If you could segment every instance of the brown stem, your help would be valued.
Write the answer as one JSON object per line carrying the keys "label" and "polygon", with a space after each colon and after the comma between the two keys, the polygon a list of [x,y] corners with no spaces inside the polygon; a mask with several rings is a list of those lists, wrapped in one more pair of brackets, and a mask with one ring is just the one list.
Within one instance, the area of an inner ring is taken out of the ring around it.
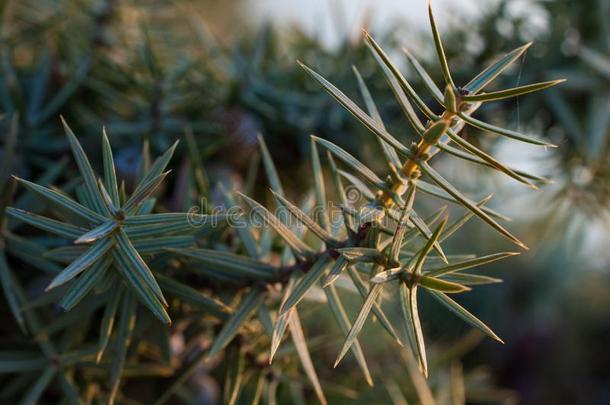
{"label": "brown stem", "polygon": [[[419,177],[420,173],[418,167],[418,162],[430,159],[429,151],[434,145],[422,138],[419,142],[413,149],[413,156],[406,160],[401,169],[402,174],[408,179],[414,179]],[[395,179],[390,187],[391,192],[383,191],[380,192],[377,198],[377,202],[382,206],[388,208],[392,207],[395,203],[392,194],[396,194],[402,196],[407,190],[407,183],[399,179]],[[444,111],[439,120],[450,122],[456,116],[455,112],[446,111]]]}

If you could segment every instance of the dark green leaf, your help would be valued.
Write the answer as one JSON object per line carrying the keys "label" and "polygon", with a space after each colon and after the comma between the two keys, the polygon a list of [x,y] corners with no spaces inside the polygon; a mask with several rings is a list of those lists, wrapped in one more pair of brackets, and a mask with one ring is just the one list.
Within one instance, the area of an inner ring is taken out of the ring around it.
{"label": "dark green leaf", "polygon": [[406,272],[406,268],[402,267],[397,267],[380,272],[376,274],[370,279],[370,283],[375,284],[379,284],[384,283],[401,278],[401,275]]}
{"label": "dark green leaf", "polygon": [[303,242],[287,227],[275,216],[269,212],[266,208],[254,200],[240,193],[239,194],[242,198],[252,209],[255,212],[262,218],[266,225],[271,226],[284,240],[293,250],[296,255],[303,257],[308,257],[313,254],[313,250]]}
{"label": "dark green leaf", "polygon": [[540,139],[539,139],[514,131],[492,125],[476,119],[466,114],[459,112],[458,115],[462,119],[469,124],[475,127],[483,130],[492,132],[503,136],[524,142],[536,145],[548,147],[555,147],[557,146]]}
{"label": "dark green leaf", "polygon": [[144,280],[140,277],[139,273],[134,271],[131,264],[124,255],[120,253],[117,249],[113,249],[112,255],[116,268],[126,281],[131,291],[135,292],[137,296],[141,301],[158,319],[167,324],[172,323],[162,303],[160,302],[155,293],[148,288]]}
{"label": "dark green leaf", "polygon": [[225,382],[225,393],[224,391],[225,403],[228,405],[235,405],[239,397],[240,392],[246,379],[244,375],[246,359],[246,357],[242,346],[237,347],[233,347],[229,349],[226,358],[225,358],[228,364]]}
{"label": "dark green leaf", "polygon": [[415,353],[421,373],[427,378],[428,374],[428,368],[425,344],[419,315],[417,299],[417,285],[410,288],[404,283],[401,283],[400,288],[401,306],[406,328],[409,336],[409,340],[414,353]]}
{"label": "dark green leaf", "polygon": [[286,199],[272,190],[273,195],[278,201],[282,205],[300,222],[304,225],[313,233],[326,243],[333,245],[337,243],[337,242],[330,233],[325,230],[306,214],[302,211],[296,206]]}
{"label": "dark green leaf", "polygon": [[[464,214],[459,218],[447,227],[443,232],[439,238],[439,241],[442,242],[449,238],[453,234],[469,221],[474,215],[473,211],[466,210]],[[483,208],[486,203],[491,200],[492,194],[491,194],[476,203],[478,207]],[[449,263],[446,260],[445,263]]]}
{"label": "dark green leaf", "polygon": [[195,179],[200,195],[209,195],[209,183],[207,174],[203,164],[203,160],[199,152],[193,131],[190,127],[186,127],[184,134],[187,145],[186,145],[194,172]]}
{"label": "dark green leaf", "polygon": [[352,262],[377,262],[385,256],[381,252],[374,248],[356,247],[350,247],[338,249],[338,251],[347,261]]}
{"label": "dark green leaf", "polygon": [[[429,240],[432,236],[432,232],[426,223],[415,211],[411,211],[410,219],[416,229],[418,233],[424,237],[424,239]],[[446,256],[438,240],[434,242],[432,246],[442,260],[446,262]],[[444,213],[445,209],[439,209],[438,214],[439,217]],[[431,223],[435,221],[435,218]]]}
{"label": "dark green leaf", "polygon": [[15,208],[9,207],[5,209],[8,216],[22,221],[32,226],[69,239],[76,239],[87,230],[86,229],[42,216]]}
{"label": "dark green leaf", "polygon": [[526,51],[530,47],[532,43],[530,42],[512,51],[505,55],[496,62],[487,67],[468,83],[463,88],[471,93],[477,93],[504,71]]}
{"label": "dark green leaf", "polygon": [[327,403],[319,380],[306,344],[306,340],[297,311],[295,310],[289,320],[291,336],[304,370],[312,385],[320,403],[324,405]]}
{"label": "dark green leaf", "polygon": [[[339,297],[334,285],[330,285],[324,289],[328,302],[330,308],[344,336],[348,335],[351,328],[351,324]],[[364,374],[366,382],[371,386],[373,386],[373,381],[361,347],[359,342],[356,338],[351,346],[351,350]]]}
{"label": "dark green leaf", "polygon": [[101,179],[98,182],[99,189],[103,199],[103,201],[112,216],[116,217],[119,211],[118,206],[113,203],[112,198],[108,193]]}
{"label": "dark green leaf", "polygon": [[[330,151],[327,151],[327,157],[330,163],[331,168],[331,172],[333,183],[335,187],[335,191],[338,196],[340,204],[345,207],[348,207],[348,197],[342,183],[338,169]],[[353,220],[351,216],[344,213],[343,218],[346,226],[348,230],[353,231]]]}
{"label": "dark green leaf", "polygon": [[21,373],[44,369],[48,364],[48,360],[37,351],[28,352],[26,351],[16,351],[4,351],[0,352],[0,375],[8,373]]}
{"label": "dark green leaf", "polygon": [[408,49],[404,48],[402,49],[406,55],[408,60],[411,64],[416,72],[420,77],[422,81],[428,90],[438,102],[442,105],[444,101],[443,93],[438,87],[423,67],[411,53]]}
{"label": "dark green leaf", "polygon": [[588,65],[602,75],[607,79],[610,80],[610,61],[607,54],[605,55],[595,50],[585,46],[579,46],[579,55],[582,60]]}
{"label": "dark green leaf", "polygon": [[[127,217],[125,224],[136,224],[140,223],[144,225],[127,226],[123,229],[130,238],[138,238],[153,237],[162,234],[187,233],[195,233],[203,229],[217,228],[219,224],[227,219],[227,215],[202,215],[191,213],[173,213],[169,214],[155,214],[139,215],[132,217]],[[159,222],[154,222],[157,217]]]}
{"label": "dark green leaf", "polygon": [[220,272],[227,272],[230,276],[231,273],[245,276],[252,279],[265,279],[263,280],[273,279],[277,274],[277,269],[270,265],[248,257],[234,254],[229,252],[224,252],[215,250],[198,248],[186,248],[184,249],[171,249],[170,251],[174,252],[192,259],[196,261],[210,266]]}
{"label": "dark green leaf", "polygon": [[480,218],[486,222],[504,236],[519,246],[528,249],[525,245],[496,222],[470,199],[462,195],[453,185],[448,182],[426,163],[422,163],[420,166],[423,172],[429,176],[436,183],[453,197],[474,213]]}
{"label": "dark green leaf", "polygon": [[[329,230],[330,228],[328,221],[326,194],[323,174],[321,166],[320,159],[315,139],[310,137],[310,143],[312,167],[316,204],[316,209],[313,210],[316,216],[315,220],[319,222],[322,230]],[[332,241],[332,236],[329,235],[331,239]],[[312,233],[313,229],[311,229]]]}
{"label": "dark green leaf", "polygon": [[459,293],[471,290],[470,288],[458,283],[450,281],[440,279],[423,275],[418,278],[417,283],[423,287],[434,290],[446,293]]}
{"label": "dark green leaf", "polygon": [[80,235],[74,242],[76,244],[85,244],[94,242],[102,238],[106,237],[113,232],[118,228],[118,224],[114,220],[110,220],[89,231]]}
{"label": "dark green leaf", "polygon": [[447,210],[447,206],[442,206],[436,210],[424,219],[417,214],[412,210],[411,220],[414,224],[414,228],[408,231],[403,240],[403,246],[409,244],[415,237],[419,235],[423,236],[425,240],[428,240],[432,234],[432,231],[428,228],[435,224],[439,219],[443,217]]}
{"label": "dark green leaf", "polygon": [[434,122],[430,124],[422,135],[423,140],[430,145],[436,145],[444,134],[446,133],[450,125],[450,121],[443,119]]}
{"label": "dark green leaf", "polygon": [[120,203],[118,191],[118,184],[115,171],[114,160],[112,151],[105,128],[102,129],[102,147],[103,155],[104,177],[104,184],[114,206],[119,207]]}
{"label": "dark green leaf", "polygon": [[129,239],[123,230],[119,230],[114,236],[114,237],[119,255],[123,256],[129,265],[129,270],[138,274],[139,277],[143,280],[145,284],[157,297],[166,307],[167,303],[162,293],[160,288],[148,266],[134,247]]}
{"label": "dark green leaf", "polygon": [[428,13],[431,27],[436,50],[439,61],[443,75],[446,84],[451,86],[455,88],[455,86],[452,78],[440,36],[435,19],[433,13],[431,2],[428,2]]}
{"label": "dark green leaf", "polygon": [[105,218],[68,197],[58,192],[17,177],[13,177],[25,187],[31,191],[39,195],[57,207],[65,209],[84,219],[89,222],[96,224],[103,222]]}
{"label": "dark green leaf", "polygon": [[257,316],[259,321],[268,337],[272,337],[273,333],[273,321],[271,315],[270,308],[266,305],[259,305],[257,312]]}
{"label": "dark green leaf", "polygon": [[335,362],[334,367],[336,367],[355,341],[363,326],[377,298],[381,292],[383,287],[379,284],[377,284],[372,286],[347,336]]}
{"label": "dark green leaf", "polygon": [[330,286],[340,276],[343,271],[349,264],[345,257],[343,255],[336,259],[328,274],[323,281],[322,285],[324,288]]}
{"label": "dark green leaf", "polygon": [[65,283],[69,281],[85,270],[103,257],[112,247],[114,243],[111,239],[102,239],[96,243],[82,255],[63,270],[55,277],[46,289],[49,290]]}
{"label": "dark green leaf", "polygon": [[445,306],[452,312],[474,327],[480,330],[489,336],[493,339],[501,343],[504,343],[490,328],[468,311],[456,302],[443,293],[437,291],[431,290],[427,290],[432,296]]}
{"label": "dark green leaf", "polygon": [[3,159],[0,165],[0,195],[2,195],[6,192],[5,187],[7,179],[9,179],[8,174],[12,172],[14,157],[16,156],[15,149],[17,141],[17,137],[19,128],[19,114],[16,112],[12,115],[9,129],[4,141],[3,150]]}
{"label": "dark green leaf", "polygon": [[425,376],[421,373],[418,362],[414,357],[411,351],[406,350],[401,353],[407,366],[409,379],[412,384],[418,403],[422,405],[435,405],[437,401],[435,400],[430,387]]}
{"label": "dark green leaf", "polygon": [[97,178],[85,153],[73,132],[62,117],[61,119],[75,160],[79,168],[81,175],[83,178],[89,199],[92,203],[93,208],[98,214],[107,215],[109,214],[108,210],[103,202],[103,198],[98,187]]}
{"label": "dark green leaf", "polygon": [[[477,148],[476,155],[461,149],[453,147],[447,144],[438,144],[439,148],[445,152],[464,160],[468,161],[492,168],[501,171],[520,182],[524,183],[531,187],[535,188],[533,184],[523,179],[529,179],[544,183],[548,183],[551,181],[544,177],[531,174],[518,169],[506,166],[498,162],[491,162],[496,159],[489,155],[483,159],[479,157],[482,151]],[[487,211],[491,215],[492,211],[484,207],[483,209]],[[473,149],[474,148],[470,143],[466,148]],[[492,216],[503,217],[496,213]]]}
{"label": "dark green leaf", "polygon": [[6,252],[21,260],[25,263],[29,264],[47,273],[54,275],[58,274],[63,268],[44,258],[45,248],[38,244],[11,233],[6,233],[5,235],[6,249],[5,247]]}
{"label": "dark green leaf", "polygon": [[516,252],[501,252],[503,253],[498,253],[465,260],[442,267],[426,270],[425,274],[432,277],[436,277],[456,272],[486,264],[520,254]]}
{"label": "dark green leaf", "polygon": [[499,100],[518,96],[533,92],[539,91],[556,85],[565,81],[565,79],[561,79],[559,80],[554,80],[521,86],[509,89],[486,93],[467,95],[462,96],[463,100],[467,102],[482,102]]}
{"label": "dark green leaf", "polygon": [[[144,185],[148,183],[155,178],[161,175],[167,166],[179,142],[180,141],[176,141],[163,155],[156,159],[152,166],[148,169],[146,174],[140,181],[137,188],[134,192],[134,194],[138,193],[140,188]],[[142,156],[146,156],[148,152],[144,152]]]}
{"label": "dark green leaf", "polygon": [[[355,176],[348,172],[342,170],[338,170],[338,173],[349,181],[357,190],[357,191],[361,193],[364,198],[369,201],[373,200],[375,197],[374,193],[359,179]],[[357,196],[349,196],[352,204],[360,202],[357,200],[361,197],[356,195]]]}
{"label": "dark green leaf", "polygon": [[220,317],[225,318],[232,313],[232,309],[222,302],[199,291],[183,283],[166,276],[157,275],[157,278],[164,291],[168,294],[177,298],[184,302],[190,303],[198,306]]}
{"label": "dark green leaf", "polygon": [[416,183],[411,182],[408,187],[405,206],[402,209],[401,217],[397,224],[395,232],[393,236],[389,250],[389,257],[392,261],[397,262],[399,258],[399,255],[403,240],[409,224],[409,220],[414,200],[416,189]]}
{"label": "dark green leaf", "polygon": [[112,360],[110,372],[110,385],[109,404],[112,405],[117,394],[121,378],[126,361],[127,352],[131,342],[136,320],[136,301],[131,294],[126,294],[122,302],[120,313],[120,320],[118,326],[118,334],[116,343],[117,347]]}
{"label": "dark green leaf", "polygon": [[[383,327],[396,342],[402,347],[403,344],[398,335],[395,331],[384,312],[381,306],[378,302],[374,302],[373,305],[372,311]],[[360,277],[357,271],[352,267],[348,267],[347,272],[355,286],[361,296],[366,299],[370,291],[367,286],[364,282]]]}
{"label": "dark green leaf", "polygon": [[100,326],[99,338],[96,358],[96,362],[99,363],[103,355],[112,333],[115,321],[117,309],[118,309],[123,292],[123,286],[110,291],[109,299],[105,307],[103,317]]}
{"label": "dark green leaf", "polygon": [[285,313],[298,304],[305,295],[320,279],[326,271],[331,260],[331,258],[327,255],[323,255],[315,261],[315,262],[303,277],[299,281],[290,295],[282,305],[280,308],[280,315]]}
{"label": "dark green leaf", "polygon": [[311,76],[323,86],[325,90],[357,118],[370,130],[376,135],[380,137],[389,144],[396,149],[396,151],[406,156],[410,156],[410,152],[409,148],[403,145],[391,135],[374,120],[361,109],[351,100],[337,88],[313,70],[299,62],[300,66]]}
{"label": "dark green leaf", "polygon": [[112,263],[110,257],[106,257],[92,265],[92,266],[72,283],[58,304],[66,311],[69,311],[81,301],[100,281]]}
{"label": "dark green leaf", "polygon": [[45,368],[43,372],[36,380],[33,385],[30,386],[25,395],[20,401],[20,405],[34,405],[38,403],[40,398],[50,383],[52,379],[56,376],[57,370],[55,366],[50,365]]}
{"label": "dark green leaf", "polygon": [[[271,365],[289,323],[289,319],[295,311],[294,310],[290,310],[282,314],[278,314],[277,318],[274,325],[272,333],[272,338],[270,351],[269,362]],[[284,289],[281,304],[283,306],[294,290],[294,287],[298,279],[298,275],[296,272],[291,275]]]}
{"label": "dark green leaf", "polygon": [[15,292],[13,275],[7,262],[4,249],[0,249],[0,283],[7,303],[12,314],[22,331],[25,332],[25,324],[21,309],[21,304],[19,298]]}
{"label": "dark green leaf", "polygon": [[[537,189],[537,187],[525,178],[506,166],[490,155],[463,139],[451,130],[446,131],[450,139],[463,149],[475,157],[477,157],[488,163],[493,168],[529,186],[530,188]],[[443,150],[448,150],[449,145],[438,144],[439,148]],[[459,154],[455,156],[461,157]]]}
{"label": "dark green leaf", "polygon": [[[424,192],[435,197],[461,205],[461,203],[441,188],[427,182],[420,180],[419,179],[417,183],[419,189]],[[506,221],[510,221],[511,219],[485,206],[482,206],[481,209],[489,215],[498,219]]]}
{"label": "dark green leaf", "polygon": [[[359,87],[361,93],[370,116],[378,123],[381,128],[385,128],[382,119],[368,88],[357,68],[354,65],[352,68],[357,79]],[[387,161],[388,165],[398,168],[402,167],[402,164],[394,148],[381,138],[377,136]]]}
{"label": "dark green leaf", "polygon": [[312,139],[313,139],[324,147],[349,166],[356,171],[368,182],[377,189],[385,189],[386,187],[385,183],[370,169],[359,161],[354,157],[343,149],[332,143],[321,138],[316,137],[312,135]]}
{"label": "dark green leaf", "polygon": [[81,245],[82,246],[69,245],[71,246],[63,246],[53,249],[49,250],[44,253],[44,258],[68,264],[77,259],[81,255],[86,252],[89,247]]}
{"label": "dark green leaf", "polygon": [[259,133],[258,137],[263,163],[268,180],[271,187],[274,191],[283,196],[284,192],[277,170],[264,140],[263,136]]}
{"label": "dark green leaf", "polygon": [[214,342],[207,355],[208,358],[216,354],[226,347],[233,339],[238,332],[240,328],[247,320],[250,314],[255,311],[262,301],[266,292],[255,288],[252,288],[244,297],[239,307],[224,325],[223,327],[216,337]]}
{"label": "dark green leaf", "polygon": [[421,270],[425,261],[427,256],[432,249],[435,242],[437,242],[439,237],[443,230],[447,222],[447,217],[444,217],[439,224],[422,249],[421,249],[413,268],[413,274],[417,275],[421,274]]}
{"label": "dark green leaf", "polygon": [[420,120],[405,94],[405,90],[409,96],[416,104],[420,110],[427,114],[434,116],[432,112],[414,90],[399,70],[391,61],[387,55],[368,33],[366,36],[366,43],[377,63],[381,68],[389,85],[403,112],[416,132],[420,134],[423,132],[424,128]]}
{"label": "dark green leaf", "polygon": [[443,279],[465,285],[480,285],[493,284],[502,282],[502,279],[481,275],[472,274],[466,273],[453,273],[443,277]]}
{"label": "dark green leaf", "polygon": [[[254,236],[249,226],[245,220],[237,224],[234,228],[238,234],[240,239],[243,244],[246,251],[250,257],[255,258],[259,258],[258,247]],[[223,195],[225,204],[227,207],[227,212],[237,208],[238,206],[231,194],[225,191],[221,183],[219,186]]]}
{"label": "dark green leaf", "polygon": [[50,100],[45,103],[44,107],[37,111],[31,118],[31,126],[36,127],[45,121],[57,115],[61,108],[80,87],[90,70],[90,58],[83,58],[75,70],[67,75],[67,80],[59,90],[54,95]]}
{"label": "dark green leaf", "polygon": [[135,211],[140,205],[144,201],[149,198],[163,181],[169,172],[169,171],[162,173],[146,182],[141,183],[124,205],[123,208],[126,212],[131,213]]}
{"label": "dark green leaf", "polygon": [[179,235],[175,236],[168,236],[152,238],[136,239],[133,241],[133,245],[140,254],[141,255],[153,255],[162,253],[167,251],[167,249],[174,248],[186,248],[191,246],[195,243],[195,239],[193,235],[186,235],[182,236]]}

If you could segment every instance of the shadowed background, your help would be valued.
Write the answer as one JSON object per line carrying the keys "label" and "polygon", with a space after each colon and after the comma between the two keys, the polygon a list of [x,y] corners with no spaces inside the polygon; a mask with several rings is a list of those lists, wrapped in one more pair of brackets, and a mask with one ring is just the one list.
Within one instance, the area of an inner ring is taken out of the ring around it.
{"label": "shadowed background", "polygon": [[[22,116],[24,133],[13,172],[27,179],[67,153],[58,117],[62,113],[79,136],[91,158],[99,162],[99,128],[105,125],[115,147],[120,176],[133,179],[143,139],[158,153],[189,130],[195,135],[196,145],[180,145],[175,184],[168,198],[174,210],[186,208],[180,181],[189,152],[199,155],[207,169],[212,200],[220,182],[231,188],[251,188],[261,202],[268,197],[263,176],[247,179],[248,165],[257,149],[256,135],[264,135],[289,194],[298,198],[309,183],[308,145],[310,133],[329,139],[366,161],[374,161],[374,139],[296,66],[296,59],[303,60],[360,102],[351,66],[357,65],[371,88],[387,126],[403,140],[413,136],[379,71],[361,41],[361,28],[369,29],[420,89],[424,88],[407,68],[401,48],[414,51],[441,83],[423,0],[397,1],[177,1],[169,2],[71,0],[3,2],[0,46],[5,54],[1,80],[3,106],[24,104],[28,121]],[[485,340],[464,355],[464,368],[488,367],[497,386],[515,391],[523,403],[610,403],[610,254],[609,250],[610,154],[608,139],[610,135],[610,0],[568,1],[471,1],[435,1],[443,38],[457,82],[464,83],[497,56],[527,42],[535,41],[524,57],[500,80],[509,85],[566,77],[568,81],[556,89],[490,105],[479,111],[486,120],[542,136],[559,145],[557,150],[522,148],[469,129],[465,134],[469,140],[514,165],[553,178],[555,183],[536,191],[448,158],[435,163],[444,175],[475,196],[496,190],[494,207],[515,219],[508,227],[531,247],[529,252],[490,268],[490,273],[506,280],[503,284],[481,288],[462,300],[506,341],[504,347]],[[469,327],[424,299],[422,317],[429,342],[442,346],[468,334]],[[476,220],[446,246],[450,252],[483,253],[511,248]],[[346,368],[330,369],[336,348],[321,345],[312,352],[322,378],[348,386],[358,386]],[[362,342],[379,369],[394,361],[392,351],[376,346],[378,328],[369,327],[364,329]],[[326,332],[314,308],[303,313],[312,337]],[[0,122],[1,135],[7,132],[8,121]]]}

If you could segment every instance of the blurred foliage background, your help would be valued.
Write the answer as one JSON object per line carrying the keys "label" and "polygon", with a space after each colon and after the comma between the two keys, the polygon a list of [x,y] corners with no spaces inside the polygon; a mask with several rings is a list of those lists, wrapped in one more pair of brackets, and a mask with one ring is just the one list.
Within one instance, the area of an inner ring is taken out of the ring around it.
{"label": "blurred foliage background", "polygon": [[[257,133],[263,133],[290,196],[301,197],[308,152],[308,135],[314,133],[332,141],[364,159],[375,150],[363,128],[300,70],[294,61],[303,60],[358,100],[357,84],[350,66],[358,64],[389,128],[405,128],[400,112],[372,59],[367,55],[359,30],[340,29],[343,10],[330,2],[314,12],[335,16],[337,28],[331,47],[323,37],[271,13],[268,24],[250,16],[254,2],[98,0],[2,0],[0,36],[0,132],[3,146],[14,112],[18,112],[19,137],[13,167],[3,167],[2,177],[9,172],[34,179],[69,153],[58,116],[64,115],[92,158],[100,147],[99,128],[105,126],[111,139],[121,176],[134,179],[142,141],[147,140],[156,154],[192,131],[194,142],[181,142],[174,164],[178,170],[169,191],[168,205],[181,210],[193,200],[184,196],[182,183],[191,175],[186,160],[196,157],[204,162],[212,198],[220,182],[231,188],[245,188],[264,199],[265,182],[244,176],[257,150]],[[539,134],[560,145],[558,149],[527,154],[509,143],[469,130],[465,136],[507,160],[555,180],[541,191],[516,192],[510,182],[455,162],[438,162],[443,173],[454,182],[468,174],[467,186],[482,194],[492,185],[499,190],[499,208],[515,218],[512,228],[529,244],[531,252],[494,267],[505,283],[474,292],[467,299],[467,306],[484,319],[493,319],[492,326],[507,343],[503,348],[486,341],[464,355],[465,371],[485,366],[497,385],[514,391],[523,403],[610,403],[610,254],[608,248],[610,237],[610,0],[502,0],[470,2],[462,11],[458,3],[442,2],[443,16],[450,22],[442,27],[449,59],[458,81],[474,76],[480,67],[504,52],[530,41],[535,42],[513,72],[501,78],[509,85],[565,77],[569,81],[558,88],[480,110],[485,119],[517,129],[528,123],[527,132]],[[369,25],[367,17],[356,25],[371,29],[403,69],[408,67],[401,47],[407,46],[425,62],[434,63],[433,46],[427,30],[397,21]],[[425,301],[423,319],[442,318],[447,328],[435,331],[433,325],[425,326],[439,346],[466,335],[464,347],[475,346],[466,326]],[[469,224],[470,238],[454,238],[455,251],[485,252],[502,243],[490,237],[483,226]],[[374,355],[378,368],[391,370],[397,359],[382,347],[375,347],[378,331],[365,331],[362,342]],[[346,368],[319,367],[322,378],[348,387],[357,383]],[[331,364],[335,348],[322,345],[313,351],[317,363]],[[8,312],[1,312],[0,332],[14,328]],[[69,181],[73,168],[66,165],[56,181]],[[324,323],[316,322],[311,335],[325,335]],[[27,288],[39,288],[34,277]]]}

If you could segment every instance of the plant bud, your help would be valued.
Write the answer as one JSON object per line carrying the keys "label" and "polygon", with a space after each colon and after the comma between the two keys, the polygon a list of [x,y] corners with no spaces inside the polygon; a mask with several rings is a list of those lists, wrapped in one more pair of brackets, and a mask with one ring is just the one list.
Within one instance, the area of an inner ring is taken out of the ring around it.
{"label": "plant bud", "polygon": [[449,120],[440,120],[435,122],[430,126],[426,130],[423,135],[424,141],[430,145],[435,145],[443,134],[448,130],[449,126]]}
{"label": "plant bud", "polygon": [[447,85],[445,89],[444,96],[444,102],[446,110],[451,113],[456,113],[457,111],[457,102],[455,93],[451,85]]}

